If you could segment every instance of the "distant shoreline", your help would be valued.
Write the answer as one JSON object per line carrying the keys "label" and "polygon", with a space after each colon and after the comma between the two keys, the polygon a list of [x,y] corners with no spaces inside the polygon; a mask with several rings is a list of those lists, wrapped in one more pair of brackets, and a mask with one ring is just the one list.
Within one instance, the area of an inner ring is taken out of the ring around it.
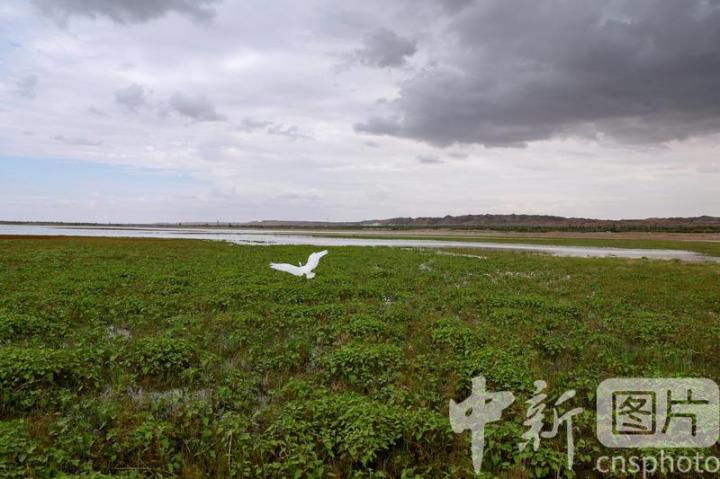
{"label": "distant shoreline", "polygon": [[296,221],[270,220],[247,222],[166,222],[144,223],[108,223],[41,221],[0,221],[0,225],[27,225],[113,229],[111,228],[154,228],[261,230],[271,230],[312,231],[332,233],[373,234],[400,233],[407,234],[475,235],[536,234],[564,237],[568,234],[594,235],[600,238],[632,238],[624,235],[636,233],[646,234],[653,233],[689,235],[714,235],[710,240],[716,240],[715,234],[720,234],[720,217],[709,216],[610,220],[606,219],[571,218],[542,215],[514,215],[476,215],[406,218],[397,218],[351,222]]}

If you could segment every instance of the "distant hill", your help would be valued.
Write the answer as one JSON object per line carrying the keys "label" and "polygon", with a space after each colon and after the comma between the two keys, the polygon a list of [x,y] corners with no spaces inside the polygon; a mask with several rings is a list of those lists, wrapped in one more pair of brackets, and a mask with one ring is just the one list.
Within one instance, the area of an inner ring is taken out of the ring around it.
{"label": "distant hill", "polygon": [[510,230],[519,231],[670,231],[693,232],[720,232],[720,217],[707,216],[609,220],[605,219],[573,218],[545,215],[523,215],[511,214],[505,215],[483,214],[479,215],[446,216],[442,217],[405,217],[338,223],[302,221],[262,221],[245,224],[249,226],[264,227],[316,227],[339,228],[382,228],[403,229],[426,228],[470,229]]}
{"label": "distant hill", "polygon": [[673,218],[658,218],[613,220],[581,218],[567,218],[558,216],[542,215],[519,215],[513,214],[503,215],[482,214],[484,215],[470,215],[437,217],[395,218],[380,220],[365,221],[361,224],[368,225],[423,227],[476,228],[552,228],[571,229],[575,228],[586,229],[673,229],[720,229],[720,217],[705,216],[685,218],[681,217]]}

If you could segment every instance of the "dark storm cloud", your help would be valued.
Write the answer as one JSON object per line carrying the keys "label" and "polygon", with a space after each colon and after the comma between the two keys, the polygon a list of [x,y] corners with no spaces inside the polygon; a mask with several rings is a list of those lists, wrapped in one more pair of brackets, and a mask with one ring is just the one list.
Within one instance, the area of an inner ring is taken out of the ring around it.
{"label": "dark storm cloud", "polygon": [[61,22],[65,22],[72,16],[88,17],[89,18],[106,17],[117,23],[127,24],[134,23],[141,23],[159,18],[171,12],[176,12],[187,16],[196,21],[208,21],[214,17],[216,11],[210,6],[218,0],[33,0],[43,13],[56,19]]}
{"label": "dark storm cloud", "polygon": [[450,53],[438,60],[438,67],[418,74],[402,85],[399,98],[390,104],[391,113],[370,118],[356,126],[356,131],[414,138],[438,145],[458,143],[478,143],[490,146],[522,146],[527,142],[562,135],[606,135],[620,141],[641,142],[665,141],[720,131],[720,3],[716,0],[637,0],[595,1],[522,0],[511,2],[500,0],[477,0],[454,15],[448,33],[454,40]]}
{"label": "dark storm cloud", "polygon": [[227,118],[217,112],[215,106],[211,104],[207,98],[203,96],[190,96],[180,93],[175,93],[169,100],[169,106],[172,111],[197,121],[225,121]]}
{"label": "dark storm cloud", "polygon": [[355,52],[355,57],[359,62],[368,66],[382,67],[394,67],[401,66],[405,63],[406,59],[414,55],[417,50],[416,42],[412,40],[404,38],[392,31],[384,28],[379,28],[367,34],[363,41],[363,48]]}
{"label": "dark storm cloud", "polygon": [[461,10],[469,5],[476,0],[441,0],[440,2],[445,9],[451,12],[456,12]]}
{"label": "dark storm cloud", "polygon": [[141,85],[133,84],[125,88],[115,91],[115,101],[129,111],[135,112],[140,108],[146,106],[147,102],[144,89]]}

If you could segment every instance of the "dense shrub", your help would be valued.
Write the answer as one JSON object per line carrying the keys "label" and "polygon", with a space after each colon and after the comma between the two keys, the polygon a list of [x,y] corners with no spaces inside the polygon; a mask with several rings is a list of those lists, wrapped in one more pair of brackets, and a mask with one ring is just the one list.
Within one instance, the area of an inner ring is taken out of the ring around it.
{"label": "dense shrub", "polygon": [[181,372],[197,362],[197,354],[192,344],[187,340],[162,336],[141,338],[133,342],[124,353],[122,360],[134,373],[144,377],[151,377],[166,379],[176,376]]}
{"label": "dense shrub", "polygon": [[21,420],[5,421],[0,421],[0,477],[7,478],[23,478],[31,476],[31,471],[36,467],[42,464],[42,459],[40,455],[39,446],[28,434],[26,421],[22,419]]}
{"label": "dense shrub", "polygon": [[379,387],[391,381],[399,369],[403,351],[397,346],[390,344],[377,344],[351,343],[327,354],[320,358],[320,366],[324,369],[326,377],[332,380],[341,380],[350,385],[366,390]]}
{"label": "dense shrub", "polygon": [[431,331],[431,335],[433,344],[440,348],[452,350],[454,353],[461,352],[466,355],[471,351],[481,347],[486,341],[484,337],[465,323],[457,319],[449,318],[445,318],[436,322]]}
{"label": "dense shrub", "polygon": [[380,319],[370,315],[355,315],[347,322],[346,331],[349,336],[353,338],[378,338],[383,336],[387,329],[386,323],[385,323]]}
{"label": "dense shrub", "polygon": [[66,349],[60,350],[38,348],[0,347],[0,391],[2,398],[0,409],[5,413],[15,410],[47,406],[54,398],[54,391],[61,388],[70,388],[79,393],[96,386],[99,380],[99,370],[86,351]]}
{"label": "dense shrub", "polygon": [[316,399],[293,401],[284,406],[280,415],[271,426],[272,435],[289,445],[298,444],[317,444],[314,454],[326,462],[331,461],[346,469],[357,465],[367,467],[385,460],[389,462],[391,467],[400,470],[412,464],[424,464],[431,456],[435,459],[447,453],[452,442],[452,433],[445,417],[436,413],[422,409],[410,410],[369,399],[363,396],[351,393],[328,394]]}
{"label": "dense shrub", "polygon": [[533,379],[529,366],[529,353],[515,348],[510,348],[503,350],[491,347],[482,347],[473,351],[460,361],[458,368],[462,376],[465,392],[469,391],[472,378],[479,375],[485,376],[489,385],[496,389],[500,389],[518,392],[532,390]]}
{"label": "dense shrub", "polygon": [[64,330],[58,324],[30,315],[19,314],[6,311],[0,309],[0,343],[8,343],[20,339],[29,338],[35,336],[41,336],[43,340],[49,336],[53,336],[61,334]]}

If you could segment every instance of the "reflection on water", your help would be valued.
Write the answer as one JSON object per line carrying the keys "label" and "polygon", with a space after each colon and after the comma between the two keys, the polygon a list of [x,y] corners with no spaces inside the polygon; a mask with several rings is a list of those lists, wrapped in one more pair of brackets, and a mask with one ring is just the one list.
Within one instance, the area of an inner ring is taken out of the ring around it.
{"label": "reflection on water", "polygon": [[421,239],[386,239],[327,237],[294,231],[250,230],[170,228],[114,228],[92,227],[64,227],[25,225],[0,225],[0,235],[88,236],[102,237],[165,238],[182,238],[227,241],[239,244],[266,245],[358,246],[379,246],[429,248],[475,248],[493,250],[502,250],[544,253],[558,256],[577,257],[619,257],[624,258],[677,259],[685,261],[720,261],[720,259],[709,257],[693,252],[681,250],[649,249],[523,244],[517,243],[499,243],[476,241],[456,241]]}

